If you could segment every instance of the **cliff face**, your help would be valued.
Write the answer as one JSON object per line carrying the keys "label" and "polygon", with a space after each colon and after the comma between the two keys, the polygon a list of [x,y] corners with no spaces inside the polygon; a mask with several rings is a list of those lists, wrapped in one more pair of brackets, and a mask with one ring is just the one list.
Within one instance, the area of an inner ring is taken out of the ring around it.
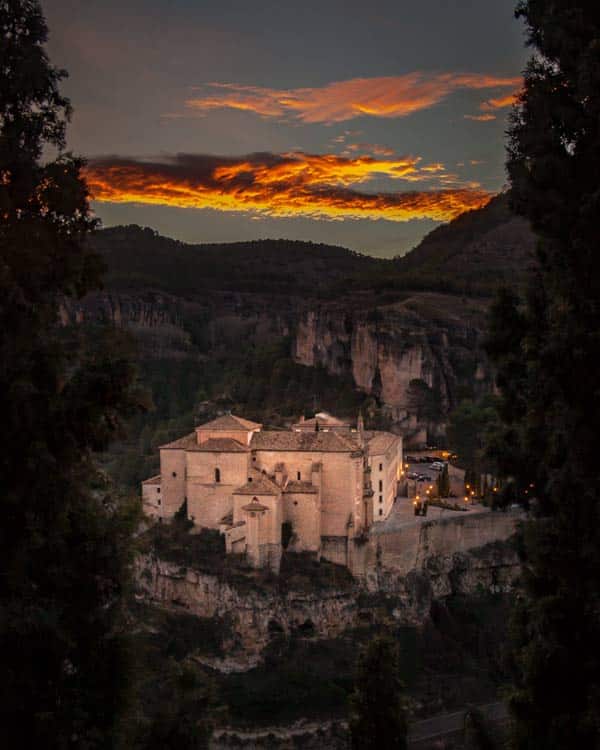
{"label": "cliff face", "polygon": [[416,293],[395,304],[379,306],[367,310],[338,303],[318,306],[303,313],[297,325],[293,353],[297,361],[304,365],[325,367],[332,374],[350,374],[359,388],[380,398],[383,403],[391,408],[393,416],[399,420],[413,417],[419,420],[417,398],[410,381],[420,381],[431,390],[437,412],[441,420],[456,403],[458,386],[465,385],[482,389],[490,386],[490,372],[482,347],[485,325],[485,306],[481,302],[432,293]]}
{"label": "cliff face", "polygon": [[448,413],[464,396],[475,397],[492,389],[490,368],[483,351],[486,309],[497,285],[507,283],[522,288],[532,256],[533,237],[524,221],[511,215],[507,196],[501,195],[480,210],[469,212],[429,234],[414,250],[402,258],[383,260],[357,254],[341,248],[280,240],[218,245],[185,245],[139,227],[117,227],[97,233],[91,242],[107,264],[106,292],[88,295],[83,301],[65,303],[61,310],[62,322],[108,321],[131,330],[137,338],[142,358],[216,360],[220,352],[239,348],[239,343],[263,345],[285,338],[291,340],[291,353],[296,362],[353,380],[357,388],[376,397],[406,434],[442,433]]}
{"label": "cliff face", "polygon": [[516,516],[486,513],[440,523],[409,526],[397,532],[371,537],[357,563],[359,577],[354,585],[306,590],[280,589],[276,585],[244,586],[147,555],[140,556],[136,563],[138,596],[146,601],[204,618],[219,618],[228,622],[232,636],[226,647],[226,658],[202,658],[204,662],[221,671],[242,671],[255,666],[274,635],[308,634],[316,638],[334,638],[357,626],[376,622],[382,610],[398,625],[422,625],[428,617],[433,601],[455,594],[491,593],[510,592],[519,571],[518,559],[509,539],[514,530]]}
{"label": "cliff face", "polygon": [[153,290],[142,292],[107,291],[90,294],[79,302],[65,301],[59,310],[62,325],[107,322],[129,330],[135,336],[141,358],[202,360],[213,357],[220,351],[235,350],[241,342],[260,345],[287,338],[291,341],[291,355],[300,365],[323,368],[330,374],[352,379],[358,389],[376,397],[400,426],[408,431],[428,428],[431,433],[442,429],[447,415],[458,401],[461,387],[477,395],[491,388],[491,372],[482,348],[486,310],[485,301],[435,293],[419,292],[404,295],[401,302],[378,305],[373,296],[357,293],[328,302],[294,297],[222,292],[213,292],[198,299],[183,298]]}
{"label": "cliff face", "polygon": [[59,310],[60,325],[108,323],[127,330],[135,337],[142,358],[166,359],[197,358],[208,354],[211,350],[237,345],[241,339],[263,342],[290,335],[294,317],[292,308],[282,300],[272,305],[266,297],[222,292],[207,293],[201,299],[190,299],[150,289],[141,292],[127,292],[112,290],[90,293],[80,300],[63,300]]}

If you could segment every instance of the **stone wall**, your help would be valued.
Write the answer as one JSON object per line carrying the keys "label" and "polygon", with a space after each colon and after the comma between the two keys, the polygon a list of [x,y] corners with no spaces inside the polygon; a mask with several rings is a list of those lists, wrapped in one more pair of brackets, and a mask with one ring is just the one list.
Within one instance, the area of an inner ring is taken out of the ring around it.
{"label": "stone wall", "polygon": [[[321,535],[341,536],[347,534],[347,524],[351,514],[359,526],[362,518],[362,456],[354,456],[350,453],[336,452],[324,454],[319,452],[301,451],[275,451],[257,450],[256,455],[257,460],[254,465],[258,469],[266,469],[268,473],[273,474],[278,463],[283,463],[290,479],[295,480],[299,471],[302,479],[310,480],[312,475],[312,466],[316,463],[322,463],[321,518]],[[310,508],[306,506],[307,513]]]}
{"label": "stone wall", "polygon": [[186,455],[184,450],[170,449],[160,450],[161,476],[161,492],[162,498],[161,509],[162,507],[161,516],[167,518],[172,517],[180,508],[184,500],[186,493]]}
{"label": "stone wall", "polygon": [[[188,514],[198,526],[214,528],[218,526],[223,516],[232,511],[232,492],[247,481],[249,469],[249,453],[235,453],[196,451],[187,451],[187,480],[186,489],[188,500]],[[219,469],[220,482],[215,482],[215,469]]]}
{"label": "stone wall", "polygon": [[320,501],[318,493],[284,493],[283,498],[283,519],[291,523],[293,533],[292,546],[295,551],[319,551],[321,539],[320,526]]}
{"label": "stone wall", "polygon": [[[514,535],[517,524],[522,517],[522,512],[478,512],[471,511],[404,525],[400,529],[388,531],[375,528],[366,543],[361,545],[353,543],[352,560],[352,573],[364,581],[370,589],[381,587],[382,577],[395,578],[407,576],[411,571],[427,569],[432,559],[450,559],[494,543],[504,542]],[[511,565],[516,564],[516,559],[511,556]],[[436,509],[432,508],[430,513],[435,514]]]}

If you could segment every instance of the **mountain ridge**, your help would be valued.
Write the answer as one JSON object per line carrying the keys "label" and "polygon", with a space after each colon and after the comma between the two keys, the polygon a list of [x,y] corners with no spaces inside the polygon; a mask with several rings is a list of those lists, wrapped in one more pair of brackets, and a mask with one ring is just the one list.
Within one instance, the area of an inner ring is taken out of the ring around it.
{"label": "mountain ridge", "polygon": [[300,240],[268,239],[229,243],[187,243],[162,236],[152,229],[132,225],[118,226],[100,230],[91,238],[92,245],[104,259],[107,266],[106,286],[121,290],[152,287],[175,294],[194,295],[204,291],[223,291],[276,294],[299,294],[329,297],[358,291],[391,292],[409,289],[490,296],[502,282],[521,286],[533,261],[534,238],[525,220],[510,213],[508,194],[495,196],[484,208],[467,212],[427,234],[419,244],[405,255],[389,259],[378,258],[339,246]]}

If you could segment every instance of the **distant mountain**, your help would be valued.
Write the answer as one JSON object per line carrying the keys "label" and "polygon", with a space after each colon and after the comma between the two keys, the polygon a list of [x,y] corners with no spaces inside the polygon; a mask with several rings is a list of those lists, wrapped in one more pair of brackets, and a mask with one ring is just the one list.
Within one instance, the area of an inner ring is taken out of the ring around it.
{"label": "distant mountain", "polygon": [[466,213],[429,233],[416,248],[403,257],[392,259],[373,258],[338,246],[280,239],[269,239],[246,242],[210,244],[188,244],[161,236],[153,230],[134,225],[114,227],[100,231],[92,239],[93,246],[105,260],[107,267],[106,286],[115,290],[153,289],[188,298],[221,291],[274,295],[288,295],[328,299],[358,292],[371,298],[369,304],[375,303],[384,294],[389,300],[400,293],[422,291],[488,296],[502,283],[521,285],[532,262],[534,238],[526,222],[510,213],[507,196],[503,193],[483,208]]}
{"label": "distant mountain", "polygon": [[526,220],[511,213],[508,194],[504,193],[495,197],[483,208],[467,212],[448,223],[437,228],[428,234],[418,246],[404,256],[396,259],[399,274],[421,278],[438,277],[452,278],[456,282],[463,282],[476,288],[489,285],[493,287],[504,282],[521,286],[533,261],[535,238]]}
{"label": "distant mountain", "polygon": [[377,273],[387,262],[337,246],[281,239],[270,239],[245,242],[210,244],[188,244],[161,236],[151,229],[130,225],[101,230],[92,237],[93,246],[104,259],[107,265],[106,285],[110,288],[131,290],[150,287],[174,294],[192,295],[204,291],[227,291],[275,294],[283,293],[320,295],[345,276],[359,276],[364,273]]}

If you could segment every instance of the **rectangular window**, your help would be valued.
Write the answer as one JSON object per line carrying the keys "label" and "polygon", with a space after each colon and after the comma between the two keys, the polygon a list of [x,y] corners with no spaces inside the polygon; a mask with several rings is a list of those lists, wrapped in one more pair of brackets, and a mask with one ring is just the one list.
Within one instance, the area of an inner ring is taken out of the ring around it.
{"label": "rectangular window", "polygon": [[381,509],[379,509],[379,516],[382,516],[383,514],[383,510]]}
{"label": "rectangular window", "polygon": [[381,503],[383,502],[383,498],[381,494],[379,497],[379,502]]}
{"label": "rectangular window", "polygon": [[157,500],[157,503],[160,507],[161,503],[161,499],[159,497]]}
{"label": "rectangular window", "polygon": [[382,492],[383,490],[383,484],[382,480],[379,480],[379,491]]}
{"label": "rectangular window", "polygon": [[297,480],[300,481],[301,481],[301,473],[299,470],[297,473]]}
{"label": "rectangular window", "polygon": [[382,471],[383,469],[383,465],[381,462],[379,465],[379,471]]}

